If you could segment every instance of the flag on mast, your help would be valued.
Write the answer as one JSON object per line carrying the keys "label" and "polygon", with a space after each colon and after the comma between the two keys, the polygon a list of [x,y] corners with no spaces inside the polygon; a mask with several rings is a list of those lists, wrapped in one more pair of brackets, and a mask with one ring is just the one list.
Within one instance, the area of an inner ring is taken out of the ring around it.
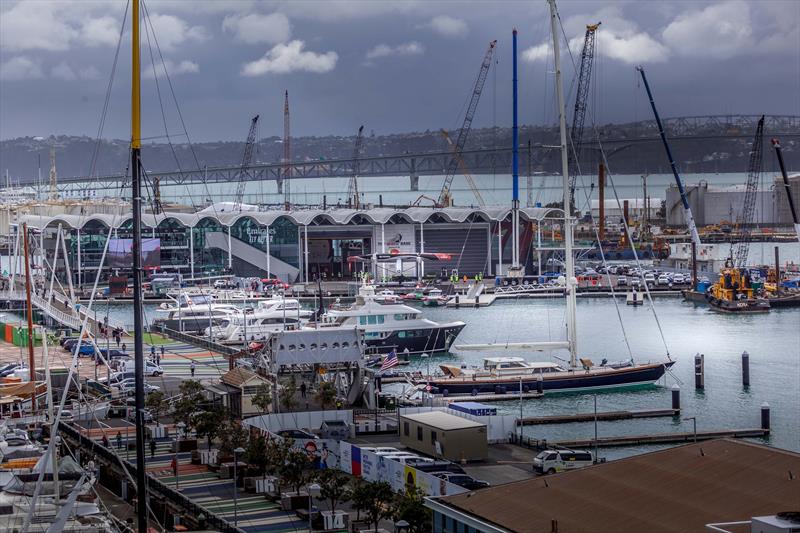
{"label": "flag on mast", "polygon": [[392,350],[386,357],[383,362],[380,368],[381,372],[386,370],[399,364],[399,359],[398,361],[396,350]]}

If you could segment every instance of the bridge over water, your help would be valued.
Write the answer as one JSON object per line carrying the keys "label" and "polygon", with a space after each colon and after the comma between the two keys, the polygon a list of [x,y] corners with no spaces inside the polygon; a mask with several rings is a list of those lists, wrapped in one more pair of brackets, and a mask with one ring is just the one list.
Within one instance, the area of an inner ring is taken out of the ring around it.
{"label": "bridge over water", "polygon": [[[678,147],[683,143],[717,139],[751,139],[760,115],[714,115],[670,118],[664,120],[664,126],[671,141]],[[410,176],[412,181],[419,176],[444,174],[452,158],[450,150],[365,157],[358,159],[359,177],[385,177]],[[351,177],[355,161],[348,159],[298,161],[283,163],[255,164],[246,169],[246,181],[282,181],[287,174],[293,179]],[[585,150],[597,150],[599,138],[609,158],[627,148],[660,142],[655,121],[647,120],[634,123],[598,127],[594,139],[583,144]],[[196,183],[222,183],[238,181],[241,173],[240,166],[226,166],[188,169],[180,171],[148,171],[150,178],[158,177],[162,186],[186,185]],[[510,174],[512,154],[511,146],[467,150],[463,152],[465,166],[474,174],[491,173]],[[82,176],[59,179],[59,190],[66,192],[118,188],[128,180],[124,173],[96,177]],[[782,139],[800,139],[800,116],[786,116],[768,115],[765,122],[765,137],[778,136]],[[555,129],[527,128],[534,153],[533,158],[538,161],[552,151],[557,140]],[[528,146],[523,129],[522,152]]]}

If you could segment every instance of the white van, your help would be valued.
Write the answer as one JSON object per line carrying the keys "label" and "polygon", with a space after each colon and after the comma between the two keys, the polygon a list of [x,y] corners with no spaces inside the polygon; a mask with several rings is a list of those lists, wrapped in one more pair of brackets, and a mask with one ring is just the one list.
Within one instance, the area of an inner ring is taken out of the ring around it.
{"label": "white van", "polygon": [[586,467],[593,464],[594,458],[591,452],[562,449],[544,450],[537,455],[533,462],[533,470],[539,474],[549,474]]}

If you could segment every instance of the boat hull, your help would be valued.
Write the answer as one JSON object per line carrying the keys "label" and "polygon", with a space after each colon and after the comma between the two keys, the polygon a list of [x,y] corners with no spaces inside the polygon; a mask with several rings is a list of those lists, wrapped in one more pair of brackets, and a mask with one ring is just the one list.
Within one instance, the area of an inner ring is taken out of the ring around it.
{"label": "boat hull", "polygon": [[[398,354],[405,353],[407,349],[409,355],[416,355],[424,353],[429,354],[447,352],[465,325],[461,323],[448,324],[426,330],[427,335],[418,336],[410,334],[406,331],[399,330],[382,339],[366,339],[367,351],[374,354],[384,354],[396,350]],[[413,330],[416,332],[421,330]]]}
{"label": "boat hull", "polygon": [[[629,387],[648,385],[656,383],[675,362],[670,361],[662,364],[654,364],[599,371],[595,370],[587,372],[581,370],[560,373],[556,376],[547,376],[542,379],[542,387],[545,392],[576,392],[590,390]],[[460,394],[502,393],[504,391],[514,393],[520,389],[520,376],[491,378],[455,378],[435,380],[430,381],[432,392],[451,395]],[[539,374],[522,375],[522,388],[529,391],[537,390]]]}
{"label": "boat hull", "polygon": [[708,303],[713,309],[720,312],[736,314],[763,313],[768,312],[770,308],[770,302],[765,299],[758,299],[728,300],[717,298],[707,292],[706,297]]}
{"label": "boat hull", "polygon": [[770,307],[778,308],[787,307],[800,307],[800,294],[791,294],[789,295],[783,295],[771,297],[768,300]]}

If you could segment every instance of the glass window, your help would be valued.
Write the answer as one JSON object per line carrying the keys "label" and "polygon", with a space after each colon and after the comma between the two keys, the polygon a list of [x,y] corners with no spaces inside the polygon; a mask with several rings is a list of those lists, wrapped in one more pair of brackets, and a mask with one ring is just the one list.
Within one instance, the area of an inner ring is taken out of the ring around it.
{"label": "glass window", "polygon": [[423,441],[423,430],[421,426],[418,426],[417,429],[417,438],[419,441]]}
{"label": "glass window", "polygon": [[377,323],[379,324],[383,324],[385,319],[385,316],[383,315],[378,315],[377,318]]}
{"label": "glass window", "polygon": [[437,440],[437,432],[435,431],[431,431],[431,444],[434,446]]}
{"label": "glass window", "polygon": [[398,338],[402,338],[400,339],[406,338],[407,335],[405,331],[399,331],[398,334]]}
{"label": "glass window", "polygon": [[406,436],[410,436],[410,426],[409,422],[404,422],[404,435]]}
{"label": "glass window", "polygon": [[377,324],[378,318],[378,317],[374,315],[370,315],[369,317],[368,315],[368,324],[373,325]]}
{"label": "glass window", "polygon": [[367,323],[367,316],[359,316],[359,324],[362,325],[366,325]]}

